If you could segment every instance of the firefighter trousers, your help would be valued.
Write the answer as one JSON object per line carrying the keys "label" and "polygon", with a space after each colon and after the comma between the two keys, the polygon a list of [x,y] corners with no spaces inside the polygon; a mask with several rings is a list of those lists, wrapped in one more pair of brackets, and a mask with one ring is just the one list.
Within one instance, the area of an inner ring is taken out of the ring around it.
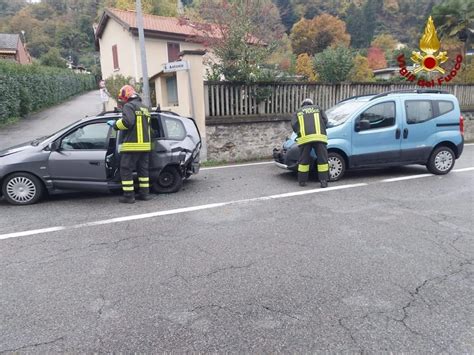
{"label": "firefighter trousers", "polygon": [[307,182],[309,176],[310,164],[310,155],[313,148],[315,149],[317,157],[317,161],[316,168],[317,166],[318,177],[319,181],[329,181],[329,170],[328,159],[327,144],[322,142],[310,142],[300,146],[300,154],[298,168],[298,182]]}
{"label": "firefighter trousers", "polygon": [[120,170],[121,180],[123,192],[126,194],[133,194],[134,190],[133,181],[133,172],[136,168],[139,184],[139,190],[140,194],[149,194],[149,160],[150,152],[128,152],[126,153],[121,153]]}

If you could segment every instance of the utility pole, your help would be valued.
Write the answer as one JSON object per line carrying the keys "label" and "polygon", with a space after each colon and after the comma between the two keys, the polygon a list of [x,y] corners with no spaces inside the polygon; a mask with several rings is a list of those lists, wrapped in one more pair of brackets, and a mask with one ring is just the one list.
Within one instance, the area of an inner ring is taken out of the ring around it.
{"label": "utility pole", "polygon": [[139,36],[139,40],[141,56],[141,60],[143,83],[143,102],[146,106],[151,107],[150,92],[148,77],[147,64],[145,44],[144,30],[143,25],[143,18],[142,11],[141,0],[136,0],[136,19],[138,30]]}

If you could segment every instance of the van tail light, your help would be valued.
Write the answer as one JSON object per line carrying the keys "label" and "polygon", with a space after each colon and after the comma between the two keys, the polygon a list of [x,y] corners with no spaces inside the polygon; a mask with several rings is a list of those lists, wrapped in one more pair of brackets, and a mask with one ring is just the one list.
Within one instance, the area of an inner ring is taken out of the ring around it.
{"label": "van tail light", "polygon": [[464,119],[462,115],[460,115],[460,122],[459,120],[460,132],[463,137],[464,135]]}

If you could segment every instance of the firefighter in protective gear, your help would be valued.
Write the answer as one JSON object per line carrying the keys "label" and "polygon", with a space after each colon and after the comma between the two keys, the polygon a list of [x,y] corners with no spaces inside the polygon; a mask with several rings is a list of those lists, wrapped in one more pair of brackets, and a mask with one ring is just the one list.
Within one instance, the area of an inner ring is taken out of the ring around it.
{"label": "firefighter in protective gear", "polygon": [[151,150],[150,114],[148,109],[142,102],[133,87],[129,85],[125,85],[120,90],[118,98],[123,102],[122,114],[122,118],[112,123],[113,129],[123,131],[123,138],[119,147],[119,151],[121,155],[120,167],[120,171],[123,194],[119,202],[128,203],[134,203],[135,199],[133,175],[133,171],[136,169],[138,177],[139,187],[139,193],[136,199],[143,200],[149,200],[152,198],[149,192],[149,158]]}
{"label": "firefighter in protective gear", "polygon": [[327,188],[329,177],[329,169],[328,160],[326,127],[328,120],[326,115],[322,109],[318,106],[313,104],[313,100],[305,99],[302,103],[300,108],[292,119],[292,127],[297,136],[297,143],[300,149],[300,154],[298,168],[298,181],[300,186],[305,186],[309,176],[310,164],[310,155],[313,148],[315,149],[317,157],[317,167],[318,177],[322,188]]}

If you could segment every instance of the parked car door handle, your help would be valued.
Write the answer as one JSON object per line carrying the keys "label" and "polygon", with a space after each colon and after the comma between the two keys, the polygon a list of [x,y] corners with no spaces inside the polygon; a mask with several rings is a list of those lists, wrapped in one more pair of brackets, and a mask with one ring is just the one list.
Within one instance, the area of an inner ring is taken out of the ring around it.
{"label": "parked car door handle", "polygon": [[96,161],[89,161],[89,164],[92,165],[99,166],[100,164],[100,162]]}
{"label": "parked car door handle", "polygon": [[405,140],[408,136],[408,130],[406,127],[403,131],[403,137]]}
{"label": "parked car door handle", "polygon": [[396,139],[400,139],[401,133],[401,131],[398,127],[396,130]]}

